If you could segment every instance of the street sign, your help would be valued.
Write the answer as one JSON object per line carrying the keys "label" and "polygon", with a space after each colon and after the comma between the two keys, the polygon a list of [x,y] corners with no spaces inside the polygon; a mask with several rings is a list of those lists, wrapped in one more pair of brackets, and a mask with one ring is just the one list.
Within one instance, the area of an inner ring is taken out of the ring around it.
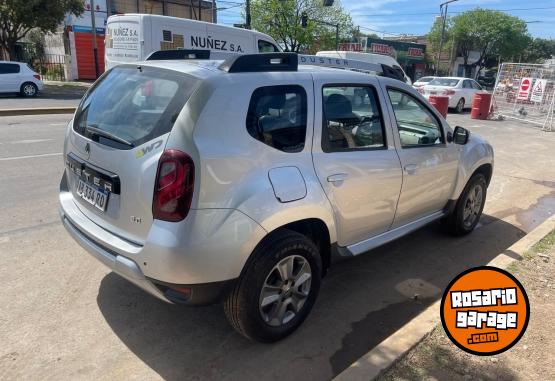
{"label": "street sign", "polygon": [[533,78],[522,78],[519,89],[518,94],[518,99],[521,100],[527,100],[529,99],[532,83]]}
{"label": "street sign", "polygon": [[547,83],[547,79],[537,79],[532,89],[530,100],[533,102],[536,102],[541,103],[543,99],[544,94]]}

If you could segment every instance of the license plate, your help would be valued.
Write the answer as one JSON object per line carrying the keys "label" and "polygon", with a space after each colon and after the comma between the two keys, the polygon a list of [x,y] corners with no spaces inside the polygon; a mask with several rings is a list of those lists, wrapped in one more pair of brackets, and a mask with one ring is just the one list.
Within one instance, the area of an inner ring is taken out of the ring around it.
{"label": "license plate", "polygon": [[108,192],[95,187],[79,179],[77,190],[77,194],[83,199],[100,210],[105,212],[108,201],[109,195]]}

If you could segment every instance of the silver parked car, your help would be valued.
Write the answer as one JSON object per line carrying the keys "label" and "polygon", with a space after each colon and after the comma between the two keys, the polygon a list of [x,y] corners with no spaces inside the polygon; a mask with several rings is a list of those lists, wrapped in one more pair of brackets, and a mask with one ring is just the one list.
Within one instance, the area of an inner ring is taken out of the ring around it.
{"label": "silver parked car", "polygon": [[439,219],[453,234],[471,233],[480,218],[493,168],[493,149],[488,143],[461,127],[452,128],[412,86],[384,76],[298,64],[297,56],[289,52],[238,56],[222,60],[194,60],[152,61],[116,67],[104,74],[85,95],[67,129],[64,150],[66,168],[60,187],[61,220],[70,234],[86,250],[118,274],[165,302],[197,305],[223,301],[228,320],[239,333],[259,341],[276,341],[290,334],[304,321],[314,304],[332,255],[356,256]]}

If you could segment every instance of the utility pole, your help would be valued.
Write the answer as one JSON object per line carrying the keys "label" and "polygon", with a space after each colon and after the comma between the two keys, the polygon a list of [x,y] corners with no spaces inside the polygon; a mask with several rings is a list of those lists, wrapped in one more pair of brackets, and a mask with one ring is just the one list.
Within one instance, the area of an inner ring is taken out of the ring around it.
{"label": "utility pole", "polygon": [[94,0],[90,0],[91,12],[91,19],[93,46],[93,53],[95,70],[96,78],[100,77],[99,76],[98,55],[98,50],[96,36],[95,10],[95,7]]}
{"label": "utility pole", "polygon": [[[438,74],[443,46],[445,31],[446,23],[448,8],[448,4],[454,2],[459,1],[457,0],[450,0],[440,4],[440,10],[442,17],[442,30],[438,55],[436,68],[435,72],[436,77]],[[445,10],[443,10],[443,6],[445,6]]]}
{"label": "utility pole", "polygon": [[251,29],[251,17],[250,4],[250,0],[246,0],[246,4],[245,19],[245,25],[246,29]]}

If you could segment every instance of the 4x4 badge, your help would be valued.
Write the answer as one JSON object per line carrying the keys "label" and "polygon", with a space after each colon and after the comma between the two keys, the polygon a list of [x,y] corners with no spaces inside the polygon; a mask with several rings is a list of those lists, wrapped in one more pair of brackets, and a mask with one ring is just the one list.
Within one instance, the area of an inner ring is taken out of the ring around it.
{"label": "4x4 badge", "polygon": [[138,150],[137,150],[135,154],[136,158],[140,158],[144,156],[148,153],[158,148],[162,145],[162,140],[159,140],[155,142]]}

